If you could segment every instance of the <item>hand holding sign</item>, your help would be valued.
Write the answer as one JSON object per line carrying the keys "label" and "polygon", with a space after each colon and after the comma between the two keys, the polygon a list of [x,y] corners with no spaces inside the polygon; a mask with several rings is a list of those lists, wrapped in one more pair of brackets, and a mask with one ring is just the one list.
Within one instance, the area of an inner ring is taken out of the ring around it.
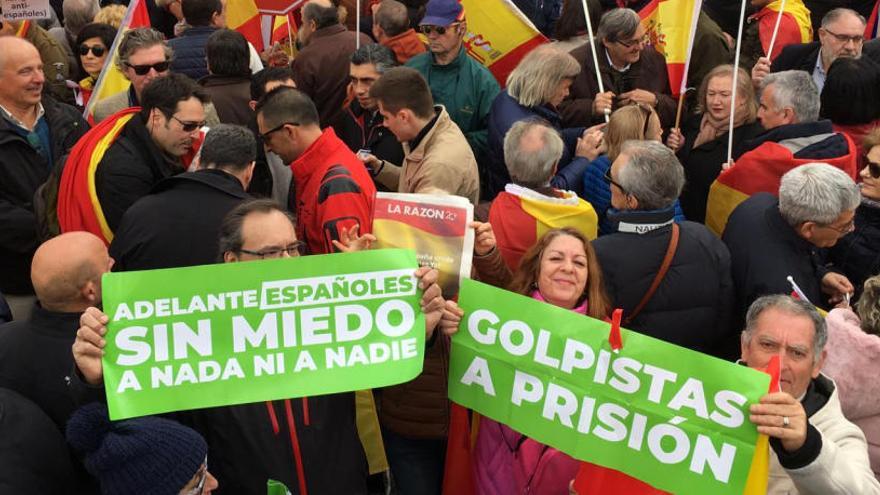
{"label": "hand holding sign", "polygon": [[805,411],[801,403],[789,394],[785,392],[777,392],[764,395],[760,400],[759,404],[750,405],[750,421],[758,427],[758,432],[780,440],[784,449],[788,452],[795,452],[803,446],[806,440],[807,430],[807,419]]}
{"label": "hand holding sign", "polygon": [[437,283],[439,276],[439,272],[435,269],[428,267],[420,267],[414,274],[419,281],[419,288],[423,290],[423,294],[420,303],[422,311],[425,315],[426,327],[426,339],[430,339],[435,328],[443,315],[444,301],[440,287]]}
{"label": "hand holding sign", "polygon": [[75,364],[87,383],[94,385],[100,384],[103,380],[102,358],[106,341],[103,337],[107,331],[106,325],[109,321],[108,317],[100,310],[94,307],[90,307],[81,315],[80,322],[81,326],[78,330],[72,349]]}
{"label": "hand holding sign", "polygon": [[469,226],[474,230],[475,237],[474,244],[474,251],[477,256],[485,256],[491,253],[496,247],[497,241],[491,224],[487,222],[481,222],[476,221],[470,222]]}
{"label": "hand holding sign", "polygon": [[458,331],[462,317],[464,316],[464,312],[455,301],[445,301],[445,306],[442,312],[442,318],[440,321],[440,327],[445,335],[453,335]]}

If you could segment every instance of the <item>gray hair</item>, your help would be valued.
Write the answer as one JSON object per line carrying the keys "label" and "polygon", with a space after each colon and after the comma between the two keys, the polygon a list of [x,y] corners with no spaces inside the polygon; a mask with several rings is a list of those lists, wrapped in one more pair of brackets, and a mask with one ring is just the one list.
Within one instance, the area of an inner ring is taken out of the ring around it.
{"label": "gray hair", "polygon": [[395,0],[381,0],[373,18],[373,23],[377,25],[384,31],[387,36],[392,37],[399,35],[409,29],[410,24],[407,7],[402,3]]}
{"label": "gray hair", "polygon": [[820,95],[817,87],[809,73],[799,70],[788,70],[767,75],[761,83],[761,92],[765,91],[768,86],[774,85],[773,103],[778,109],[791,108],[795,115],[795,122],[802,123],[815,122],[819,119]]}
{"label": "gray hair", "polygon": [[840,169],[824,163],[810,163],[793,168],[782,176],[779,191],[779,211],[788,224],[794,227],[809,221],[824,225],[832,224],[842,213],[855,209],[860,204],[860,191],[853,179]]}
{"label": "gray hair", "polygon": [[396,58],[392,50],[385,46],[377,43],[371,44],[364,44],[351,55],[351,64],[358,66],[368,64],[373,64],[376,70],[380,75],[385,73],[388,70],[398,65]]}
{"label": "gray hair", "polygon": [[98,0],[64,0],[62,10],[64,17],[64,27],[66,32],[75,37],[84,26],[92,22],[99,11],[100,7]]}
{"label": "gray hair", "polygon": [[228,169],[234,172],[240,172],[252,164],[256,158],[256,139],[253,133],[248,128],[231,124],[220,124],[211,128],[206,136],[200,152],[200,160],[202,168],[217,168]]}
{"label": "gray hair", "polygon": [[621,150],[621,154],[626,154],[628,158],[626,166],[621,169],[617,180],[624,191],[633,196],[638,200],[640,210],[651,210],[667,208],[673,205],[680,195],[684,186],[685,178],[683,168],[673,152],[661,143],[650,141],[629,140],[624,143]]}
{"label": "gray hair", "polygon": [[638,14],[634,10],[626,8],[616,8],[605,13],[601,18],[596,34],[597,40],[612,42],[618,41],[632,37],[637,31],[641,21]]}
{"label": "gray hair", "polygon": [[850,15],[856,17],[864,27],[866,24],[866,20],[860,13],[848,8],[840,7],[831,10],[824,15],[821,21],[821,28],[825,29],[845,15]]}
{"label": "gray hair", "polygon": [[[547,186],[562,155],[564,144],[558,132],[544,121],[532,119],[515,122],[505,135],[503,145],[505,162],[512,180],[515,184],[530,188],[534,188]],[[528,134],[538,130],[543,130],[540,136],[541,146],[528,146],[525,150],[522,141]]]}
{"label": "gray hair", "polygon": [[578,75],[581,69],[580,65],[573,56],[549,44],[545,44],[533,49],[523,58],[509,75],[506,82],[508,94],[512,97],[521,105],[527,107],[534,107],[549,102],[564,79],[572,79]]}
{"label": "gray hair", "polygon": [[746,328],[742,331],[741,339],[746,345],[750,342],[759,317],[764,311],[772,308],[790,315],[807,317],[811,320],[815,331],[813,341],[814,363],[818,362],[828,338],[826,322],[813,305],[808,302],[797,299],[787,295],[779,294],[761,296],[753,302],[748,309],[746,316]]}
{"label": "gray hair", "polygon": [[136,51],[149,48],[156,45],[162,45],[164,49],[166,60],[171,61],[173,54],[173,50],[167,43],[163,34],[155,29],[145,27],[130,30],[125,33],[120,43],[119,48],[118,55],[115,60],[116,67],[123,73],[125,69],[125,65]]}

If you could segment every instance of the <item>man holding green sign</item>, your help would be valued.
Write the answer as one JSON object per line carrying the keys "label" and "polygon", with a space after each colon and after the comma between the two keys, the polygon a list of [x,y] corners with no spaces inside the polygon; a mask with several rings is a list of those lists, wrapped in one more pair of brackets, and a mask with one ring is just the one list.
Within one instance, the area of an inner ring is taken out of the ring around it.
{"label": "man holding green sign", "polygon": [[[437,322],[442,304],[434,270],[417,269],[412,251],[378,251],[313,258],[313,262],[280,259],[262,262],[206,266],[111,275],[104,280],[106,315],[92,307],[83,315],[74,353],[78,369],[87,383],[98,386],[104,380],[112,416],[123,417],[205,407],[176,415],[205,435],[211,452],[212,470],[228,493],[263,494],[269,477],[299,488],[299,493],[366,493],[366,464],[355,426],[353,394],[347,391],[391,384],[412,378],[421,370],[426,319],[430,330]],[[270,201],[252,201],[233,210],[224,224],[221,244],[226,262],[296,256],[298,244],[291,219]]]}

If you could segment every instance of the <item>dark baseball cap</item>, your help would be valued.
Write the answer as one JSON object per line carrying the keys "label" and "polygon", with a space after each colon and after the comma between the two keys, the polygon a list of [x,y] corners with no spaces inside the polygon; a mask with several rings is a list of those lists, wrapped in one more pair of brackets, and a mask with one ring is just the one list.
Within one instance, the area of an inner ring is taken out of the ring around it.
{"label": "dark baseball cap", "polygon": [[421,25],[444,26],[448,26],[456,22],[464,20],[464,9],[459,0],[430,0],[427,5],[425,15],[419,24]]}

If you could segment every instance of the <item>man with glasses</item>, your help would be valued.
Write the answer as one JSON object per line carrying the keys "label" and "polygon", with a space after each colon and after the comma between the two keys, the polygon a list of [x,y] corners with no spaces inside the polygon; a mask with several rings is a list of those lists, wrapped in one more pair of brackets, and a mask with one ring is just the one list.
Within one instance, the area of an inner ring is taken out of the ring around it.
{"label": "man with glasses", "polygon": [[324,254],[336,251],[333,241],[340,240],[343,232],[358,228],[362,234],[369,232],[376,188],[364,165],[335,134],[333,128],[320,129],[317,109],[309,97],[297,89],[286,87],[277,87],[264,96],[256,106],[258,128],[267,150],[276,153],[291,169],[295,183],[297,230],[298,238],[305,242],[311,254]]}
{"label": "man with glasses", "polygon": [[620,107],[635,103],[647,105],[656,110],[665,129],[674,126],[677,101],[671,97],[671,91],[664,57],[646,43],[646,32],[637,13],[631,9],[617,8],[606,12],[600,20],[596,37],[600,45],[596,49],[605,92],[600,93],[590,46],[586,44],[572,51],[571,55],[581,64],[581,71],[572,84],[569,95],[560,106],[564,127],[583,127],[602,122],[605,115]]}
{"label": "man with glasses", "polygon": [[[205,105],[207,98],[200,86],[187,77],[178,73],[156,79],[144,88],[141,101],[141,110],[130,118],[99,161],[94,173],[94,188],[103,218],[111,233],[119,227],[123,214],[139,199],[150,193],[154,186],[164,179],[184,172],[187,167],[182,157],[191,155],[197,142],[201,140],[201,130],[205,123]],[[65,195],[68,182],[62,179],[59,196]]]}
{"label": "man with glasses", "polygon": [[864,53],[873,59],[878,60],[878,46],[869,50],[864,43],[866,23],[865,18],[853,10],[846,8],[837,8],[828,12],[823,18],[818,33],[819,40],[809,43],[789,45],[784,48],[773,48],[779,55],[772,63],[765,57],[761,57],[752,69],[752,81],[757,87],[770,72],[778,72],[788,70],[802,70],[810,73],[820,93],[824,85],[826,74],[832,63],[839,57],[859,58]]}
{"label": "man with glasses", "polygon": [[615,307],[622,308],[626,327],[644,334],[697,351],[723,358],[735,358],[738,349],[736,333],[729,325],[734,293],[730,276],[730,255],[724,244],[699,223],[674,220],[675,204],[684,186],[684,170],[672,151],[658,141],[626,141],[605,177],[610,186],[612,207],[607,214],[610,220],[618,223],[617,232],[598,237],[593,243],[608,293]]}
{"label": "man with glasses", "polygon": [[0,275],[0,290],[6,297],[16,319],[25,319],[30,312],[34,298],[30,275],[31,258],[38,244],[38,218],[34,205],[34,193],[48,178],[56,163],[67,154],[81,136],[88,130],[88,126],[74,107],[56,102],[52,97],[44,97],[43,91],[46,80],[39,52],[30,42],[13,36],[0,37],[0,176]]}
{"label": "man with glasses", "polygon": [[151,193],[135,202],[125,214],[110,246],[111,254],[116,261],[115,271],[126,271],[189,266],[214,263],[218,261],[217,237],[224,215],[250,196],[245,192],[253,176],[256,153],[256,140],[252,132],[245,127],[228,124],[220,124],[209,131],[201,148],[198,170],[168,177],[155,186]]}
{"label": "man with glasses", "polygon": [[756,194],[739,205],[730,216],[723,238],[731,253],[733,278],[736,291],[738,317],[742,320],[750,304],[760,296],[770,294],[792,294],[794,284],[802,296],[818,307],[828,308],[841,301],[855,290],[849,280],[843,275],[826,266],[820,250],[834,246],[841,237],[854,230],[854,216],[861,199],[858,187],[850,176],[833,166],[822,163],[811,163],[794,168],[782,177],[778,198],[768,193]]}
{"label": "man with glasses", "polygon": [[477,161],[481,166],[488,163],[488,118],[492,102],[500,91],[498,83],[486,67],[469,56],[463,40],[468,31],[464,8],[457,0],[429,0],[425,15],[420,22],[420,30],[427,38],[429,52],[410,58],[406,65],[419,71],[428,83],[434,102],[445,107],[452,120],[464,134]]}

